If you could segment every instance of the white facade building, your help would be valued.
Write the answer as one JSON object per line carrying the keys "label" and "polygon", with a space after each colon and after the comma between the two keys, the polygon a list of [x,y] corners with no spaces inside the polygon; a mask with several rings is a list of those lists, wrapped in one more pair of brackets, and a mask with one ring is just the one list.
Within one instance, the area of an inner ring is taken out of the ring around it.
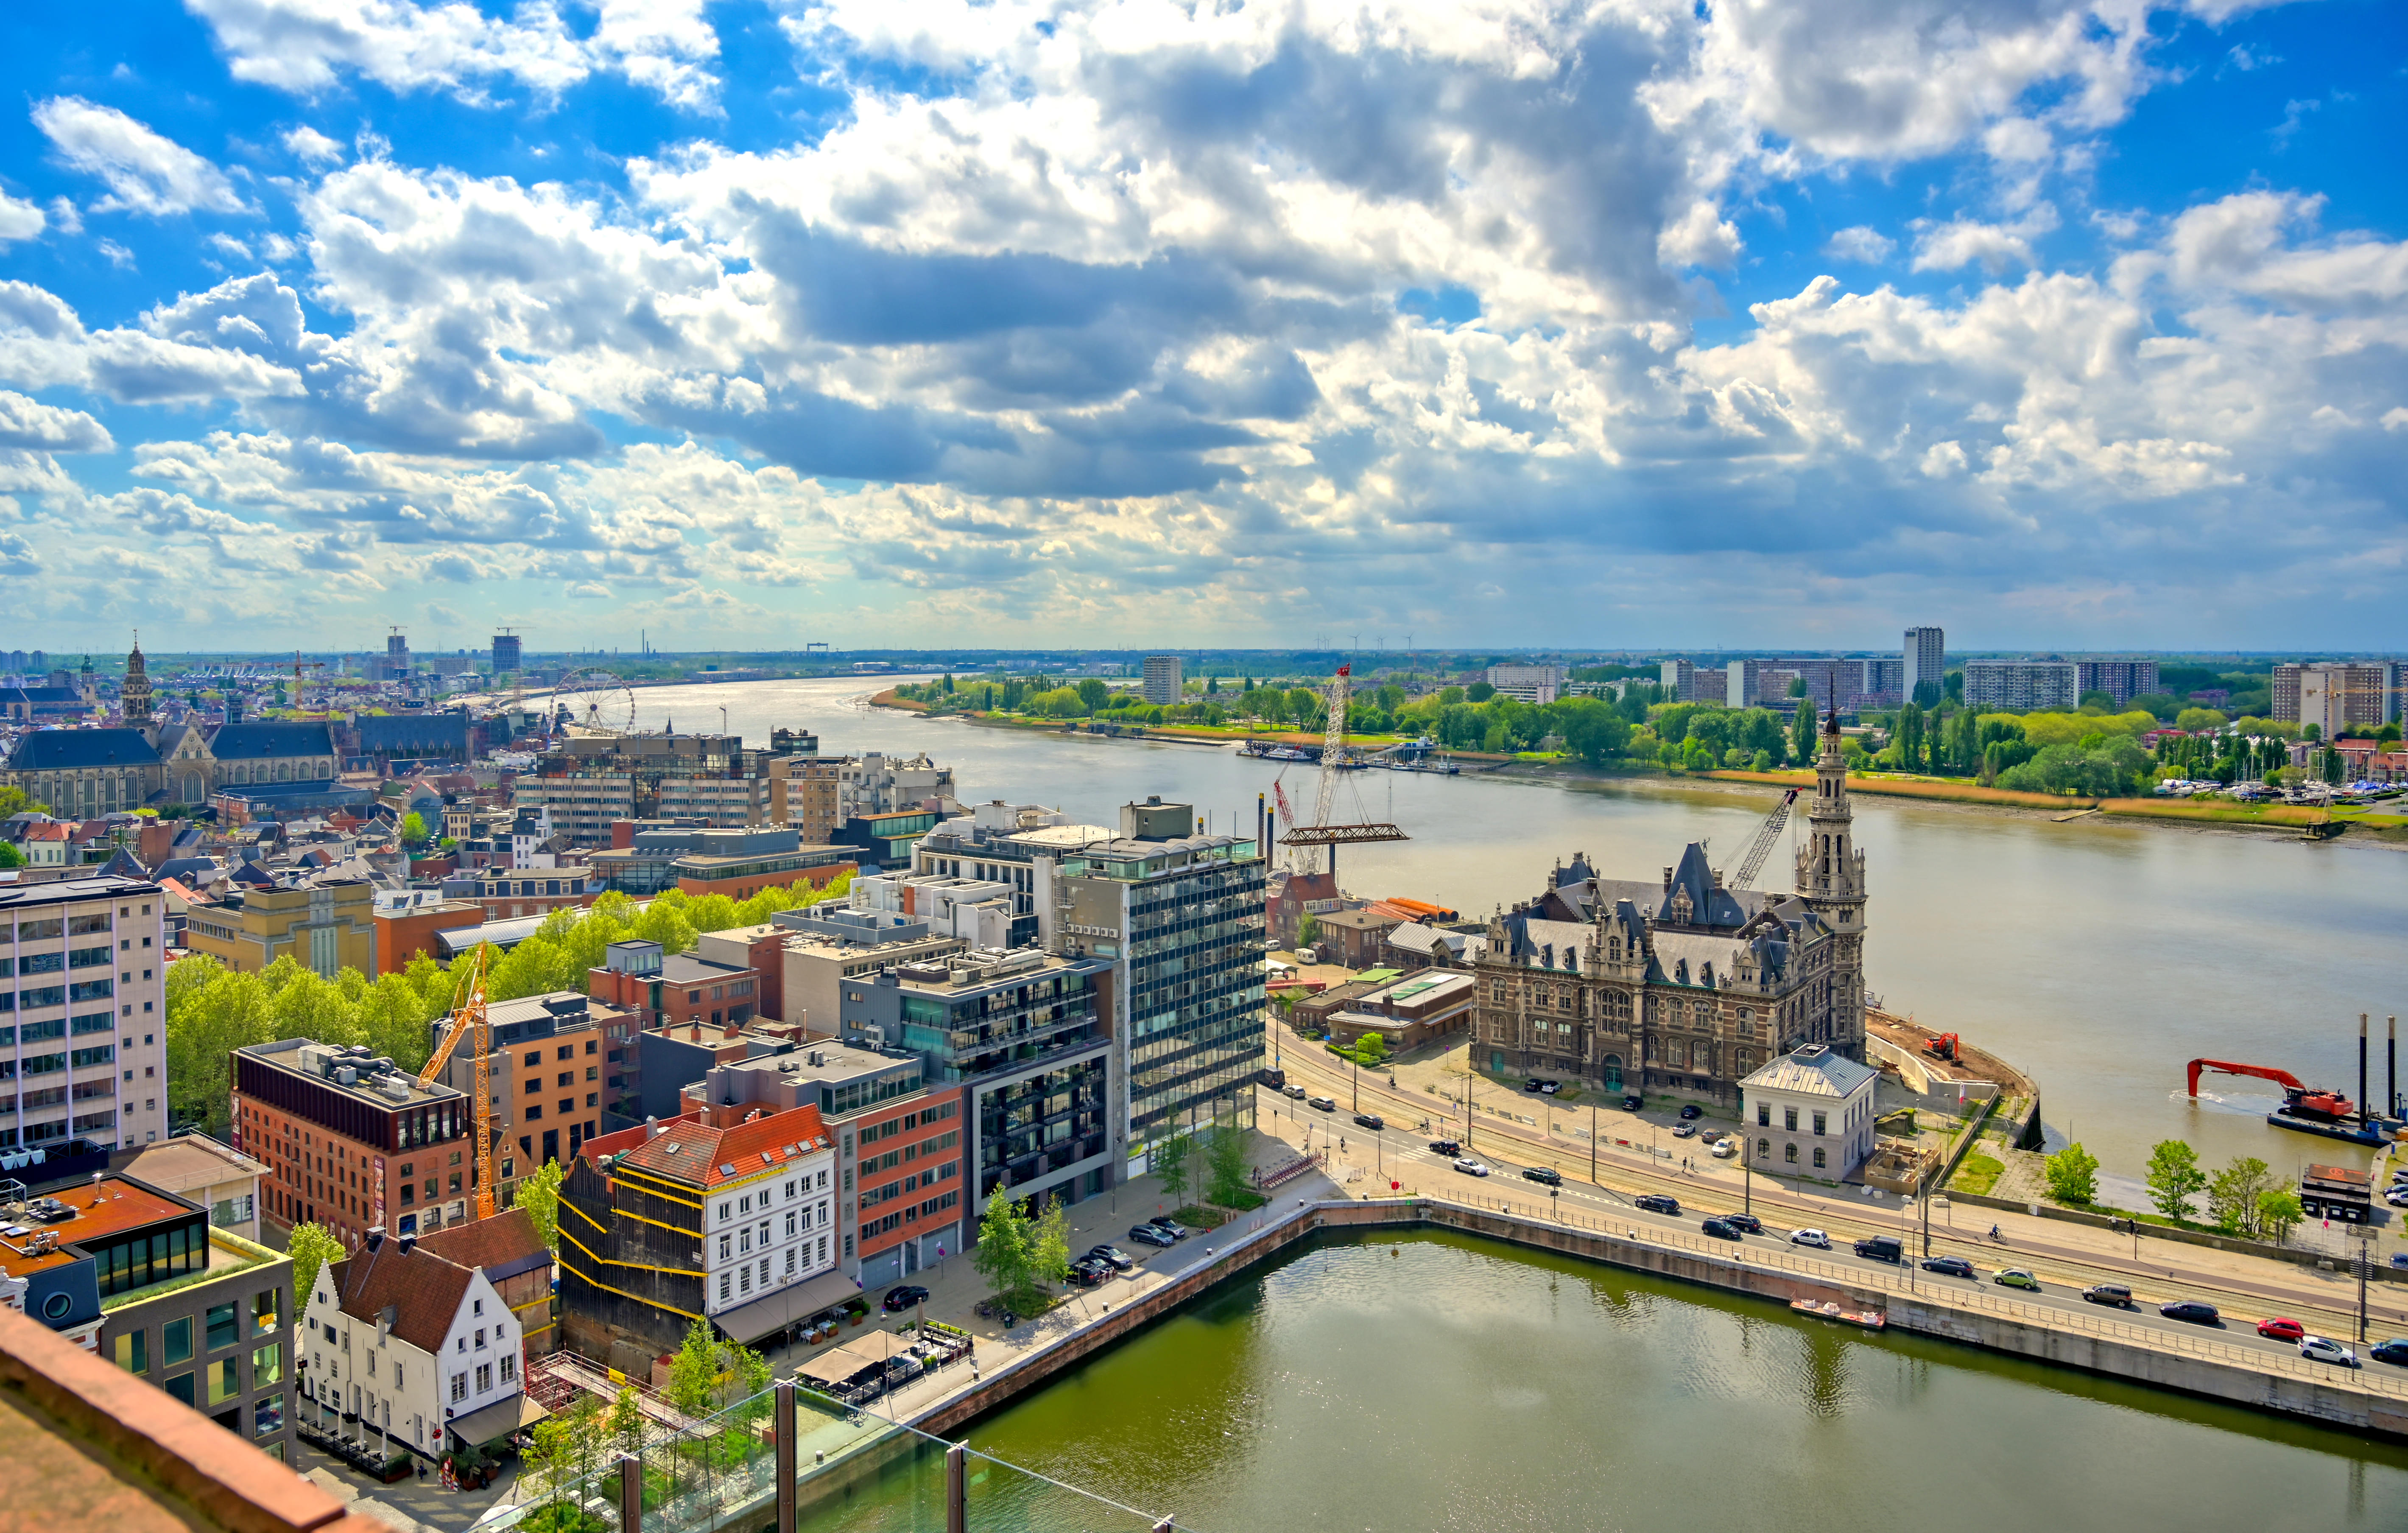
{"label": "white facade building", "polygon": [[322,1267],[304,1309],[305,1334],[294,1349],[307,1365],[300,1383],[304,1409],[322,1426],[373,1442],[380,1440],[431,1460],[463,1444],[480,1447],[517,1428],[523,1389],[523,1338],[514,1315],[484,1273],[418,1248],[413,1239],[373,1232],[358,1255]]}
{"label": "white facade building", "polygon": [[1497,665],[1487,668],[1484,677],[1499,695],[1506,695],[1526,703],[1548,704],[1556,700],[1569,675],[1564,666],[1542,665]]}
{"label": "white facade building", "polygon": [[1813,1042],[1771,1061],[1741,1081],[1742,1135],[1753,1166],[1760,1171],[1832,1182],[1844,1180],[1873,1152],[1875,1134],[1874,1091],[1879,1073],[1825,1044]]}
{"label": "white facade building", "polygon": [[873,752],[839,763],[838,776],[838,818],[840,822],[862,816],[916,809],[931,798],[951,809],[957,809],[953,768],[936,765],[925,753],[912,757],[895,757]]}
{"label": "white facade building", "polygon": [[[798,1143],[799,1153],[765,1166],[758,1153],[743,1152],[738,1159],[720,1163],[721,1178],[707,1189],[703,1217],[706,1313],[716,1319],[784,1289],[834,1270],[841,1257],[834,1220],[836,1155],[813,1109],[766,1119],[796,1118],[795,1129],[813,1136]],[[681,1125],[675,1131],[682,1135],[696,1131]]]}
{"label": "white facade building", "polygon": [[165,895],[156,884],[122,877],[98,876],[0,888],[0,952],[15,978],[0,978],[12,1010],[0,1028],[0,1063],[14,1079],[18,1113],[0,1123],[0,1153],[41,1149],[77,1137],[111,1149],[154,1143],[165,1138],[167,1114],[164,937]]}
{"label": "white facade building", "polygon": [[959,938],[974,948],[1006,950],[1013,946],[1011,930],[1016,910],[1017,886],[1001,881],[924,873],[896,872],[857,876],[848,893],[852,910],[926,923],[932,936]]}
{"label": "white facade building", "polygon": [[2077,663],[2058,661],[1968,661],[1964,666],[1963,704],[1978,711],[2027,712],[2052,709],[2072,711],[2080,705],[2079,667]]}

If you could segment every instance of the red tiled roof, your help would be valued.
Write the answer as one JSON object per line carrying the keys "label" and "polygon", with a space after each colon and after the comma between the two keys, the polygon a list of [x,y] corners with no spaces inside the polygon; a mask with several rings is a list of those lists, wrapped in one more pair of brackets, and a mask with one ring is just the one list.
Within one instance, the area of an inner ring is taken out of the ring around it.
{"label": "red tiled roof", "polygon": [[691,1119],[663,1125],[662,1133],[624,1153],[617,1164],[703,1188],[762,1173],[792,1158],[828,1147],[827,1134],[816,1105],[807,1105],[722,1128]]}
{"label": "red tiled roof", "polygon": [[423,1351],[440,1354],[473,1275],[471,1268],[423,1248],[403,1252],[398,1239],[387,1238],[379,1251],[365,1251],[328,1268],[339,1308],[351,1318],[372,1324],[388,1305],[396,1309],[393,1333]]}
{"label": "red tiled roof", "polygon": [[516,1267],[548,1252],[527,1211],[521,1207],[512,1207],[482,1219],[450,1225],[421,1237],[420,1249],[431,1252],[461,1266],[492,1271],[503,1267]]}

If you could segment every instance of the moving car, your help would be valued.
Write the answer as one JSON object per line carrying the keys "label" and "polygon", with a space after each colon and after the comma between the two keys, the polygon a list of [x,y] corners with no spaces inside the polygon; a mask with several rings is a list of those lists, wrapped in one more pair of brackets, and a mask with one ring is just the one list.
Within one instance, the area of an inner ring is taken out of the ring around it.
{"label": "moving car", "polygon": [[1324,1096],[1308,1098],[1308,1105],[1315,1110],[1326,1112],[1334,1112],[1338,1107],[1333,1097]]}
{"label": "moving car", "polygon": [[1726,1222],[1749,1234],[1763,1234],[1762,1222],[1751,1213],[1743,1212],[1734,1212],[1721,1216]]}
{"label": "moving car", "polygon": [[2178,1300],[2160,1305],[2160,1314],[2168,1318],[2207,1325],[2221,1325],[2220,1315],[2215,1307],[2200,1301]]}
{"label": "moving car", "polygon": [[1830,1249],[1830,1241],[1827,1233],[1817,1228],[1800,1228],[1792,1231],[1788,1238],[1789,1243],[1827,1250]]}
{"label": "moving car", "polygon": [[1683,1106],[1680,1112],[1681,1118],[1684,1120],[1694,1120],[1699,1118],[1702,1114],[1702,1110],[1698,1104],[1690,1103]]}
{"label": "moving car", "polygon": [[891,1289],[884,1297],[881,1307],[887,1312],[899,1312],[907,1311],[929,1297],[929,1290],[923,1286],[906,1284]]}
{"label": "moving car", "polygon": [[1450,1158],[1459,1156],[1462,1153],[1460,1143],[1446,1139],[1430,1141],[1428,1148],[1432,1153]]}
{"label": "moving car", "polygon": [[1490,1168],[1475,1158],[1464,1157],[1453,1161],[1453,1168],[1456,1171],[1478,1177],[1487,1177],[1490,1173]]}
{"label": "moving car", "polygon": [[1116,1271],[1125,1272],[1134,1268],[1138,1264],[1135,1258],[1109,1244],[1098,1244],[1085,1253],[1085,1259],[1102,1262]]}
{"label": "moving car", "polygon": [[1551,1167],[1528,1167],[1520,1173],[1525,1179],[1551,1186],[1560,1186],[1564,1181],[1561,1173]]}
{"label": "moving car", "polygon": [[2090,1286],[2084,1291],[2082,1297],[2085,1300],[2096,1304],[2125,1308],[2134,1308],[2134,1302],[2130,1289],[2123,1284],[2102,1282]]}
{"label": "moving car", "polygon": [[1641,1210],[1678,1216],[1681,1211],[1678,1200],[1669,1195],[1641,1195],[1635,1201],[1636,1206]]}
{"label": "moving car", "polygon": [[1684,1139],[1694,1137],[1698,1132],[1697,1125],[1690,1122],[1683,1122],[1673,1128],[1673,1138]]}
{"label": "moving car", "polygon": [[2005,1268],[1995,1273],[1992,1281],[1997,1284],[2040,1293],[2043,1286],[2030,1272],[2018,1268]]}
{"label": "moving car", "polygon": [[1354,1121],[1357,1125],[1377,1131],[1384,1128],[1384,1121],[1375,1113],[1358,1112],[1354,1117]]}
{"label": "moving car", "polygon": [[1277,1067],[1266,1067],[1261,1069],[1261,1079],[1264,1083],[1276,1088],[1284,1088],[1286,1082],[1284,1069]]}
{"label": "moving car", "polygon": [[1174,1240],[1185,1238],[1195,1232],[1167,1215],[1158,1215],[1148,1221],[1150,1225],[1168,1235]]}
{"label": "moving car", "polygon": [[1300,1085],[1291,1084],[1282,1088],[1283,1095],[1291,1099],[1305,1100],[1309,1095],[1306,1089]]}
{"label": "moving car", "polygon": [[1738,1240],[1742,1239],[1742,1232],[1726,1219],[1711,1217],[1704,1220],[1701,1225],[1702,1232],[1710,1237]]}
{"label": "moving car", "polygon": [[2300,1354],[2304,1359],[2349,1368],[2358,1367],[2358,1360],[2350,1349],[2329,1339],[2311,1335],[2301,1338],[2299,1346]]}
{"label": "moving car", "polygon": [[2306,1337],[2303,1325],[2295,1320],[2282,1317],[2271,1317],[2258,1323],[2257,1331],[2261,1337],[2293,1342],[2302,1341]]}
{"label": "moving car", "polygon": [[1165,1249],[1176,1243],[1176,1238],[1150,1224],[1142,1224],[1130,1227],[1128,1238],[1137,1242]]}
{"label": "moving car", "polygon": [[1900,1262],[1903,1257],[1903,1245],[1898,1238],[1886,1236],[1874,1236],[1856,1239],[1853,1248],[1856,1255],[1891,1263]]}
{"label": "moving car", "polygon": [[1975,1274],[1974,1269],[1969,1261],[1959,1256],[1939,1255],[1922,1259],[1919,1265],[1923,1269],[1945,1275],[1963,1278],[1972,1278]]}
{"label": "moving car", "polygon": [[2371,1349],[2371,1355],[2378,1360],[2396,1365],[2408,1366],[2408,1339],[2391,1339],[2377,1344]]}

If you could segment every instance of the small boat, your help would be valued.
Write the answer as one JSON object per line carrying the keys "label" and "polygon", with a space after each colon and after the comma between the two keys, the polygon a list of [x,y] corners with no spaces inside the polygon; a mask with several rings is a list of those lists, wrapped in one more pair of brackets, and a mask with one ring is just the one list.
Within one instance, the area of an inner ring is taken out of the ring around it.
{"label": "small boat", "polygon": [[1880,1311],[1851,1311],[1834,1301],[1821,1301],[1800,1298],[1793,1300],[1790,1307],[1796,1312],[1819,1318],[1852,1324],[1871,1330],[1884,1329],[1886,1316]]}

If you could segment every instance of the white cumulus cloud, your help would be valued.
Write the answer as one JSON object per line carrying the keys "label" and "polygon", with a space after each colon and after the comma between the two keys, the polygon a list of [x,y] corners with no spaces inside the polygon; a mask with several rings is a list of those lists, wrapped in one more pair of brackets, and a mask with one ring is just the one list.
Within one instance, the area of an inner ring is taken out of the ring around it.
{"label": "white cumulus cloud", "polygon": [[104,180],[109,193],[93,207],[100,210],[124,210],[156,216],[199,211],[239,212],[244,204],[222,171],[206,158],[159,134],[122,111],[70,95],[43,100],[33,108],[32,119],[67,165]]}

